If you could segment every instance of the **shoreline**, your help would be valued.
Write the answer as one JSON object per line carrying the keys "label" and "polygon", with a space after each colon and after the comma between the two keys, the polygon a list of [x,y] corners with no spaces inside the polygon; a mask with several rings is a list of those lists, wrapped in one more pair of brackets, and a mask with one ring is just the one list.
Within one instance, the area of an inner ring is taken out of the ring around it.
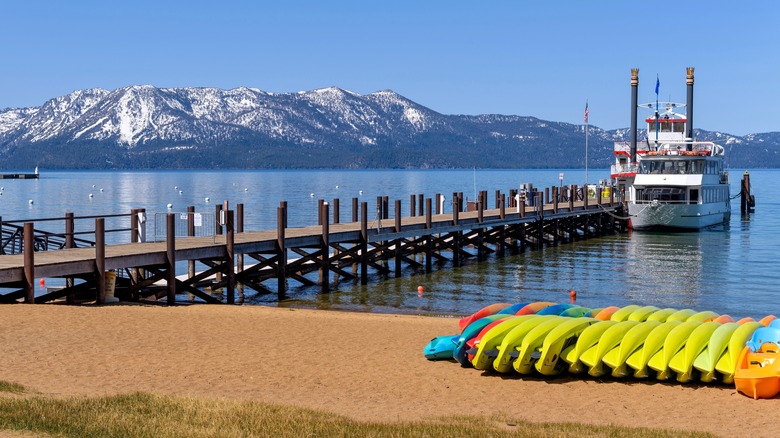
{"label": "shoreline", "polygon": [[733,386],[686,385],[651,381],[599,379],[564,376],[551,379],[491,374],[464,368],[452,361],[427,361],[421,351],[432,337],[458,332],[456,318],[249,306],[111,306],[9,305],[0,307],[0,372],[3,380],[18,383],[47,396],[101,396],[141,391],[150,393],[222,399],[251,400],[323,410],[363,421],[404,422],[451,416],[501,417],[532,422],[567,422],[710,432],[721,436],[749,434],[759,436],[774,436],[774,416],[777,400],[754,400],[737,393]]}

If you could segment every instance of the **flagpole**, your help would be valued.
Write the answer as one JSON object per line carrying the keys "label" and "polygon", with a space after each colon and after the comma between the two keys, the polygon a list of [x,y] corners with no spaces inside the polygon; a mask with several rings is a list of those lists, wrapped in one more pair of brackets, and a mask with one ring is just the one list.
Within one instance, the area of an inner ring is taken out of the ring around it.
{"label": "flagpole", "polygon": [[584,117],[586,138],[585,147],[586,151],[585,156],[585,169],[586,173],[585,178],[585,189],[587,192],[588,180],[588,142],[589,120],[589,115],[588,102],[586,99],[586,105]]}

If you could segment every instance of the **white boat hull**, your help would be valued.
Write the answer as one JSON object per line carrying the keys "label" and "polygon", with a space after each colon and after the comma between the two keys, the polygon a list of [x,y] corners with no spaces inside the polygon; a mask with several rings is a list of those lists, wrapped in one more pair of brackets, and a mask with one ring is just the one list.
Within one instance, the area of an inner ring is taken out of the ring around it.
{"label": "white boat hull", "polygon": [[679,229],[696,230],[724,223],[730,219],[730,208],[726,203],[698,204],[674,204],[652,203],[638,204],[630,203],[629,208],[629,214],[632,228],[637,230],[658,229]]}

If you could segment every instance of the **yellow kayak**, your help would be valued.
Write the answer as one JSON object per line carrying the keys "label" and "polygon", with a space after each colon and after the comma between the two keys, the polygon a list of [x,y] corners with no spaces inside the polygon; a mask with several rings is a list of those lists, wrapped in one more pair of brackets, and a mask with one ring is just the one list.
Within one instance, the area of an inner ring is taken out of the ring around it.
{"label": "yellow kayak", "polygon": [[520,346],[517,350],[517,356],[513,363],[513,367],[519,374],[529,374],[533,369],[534,363],[536,359],[533,354],[541,347],[547,335],[567,317],[554,316],[553,318],[542,322],[532,329],[524,338]]}
{"label": "yellow kayak", "polygon": [[657,311],[648,316],[647,321],[653,321],[666,322],[668,317],[677,312],[677,309],[671,308],[665,308]]}
{"label": "yellow kayak", "polygon": [[658,380],[666,380],[670,378],[672,370],[668,366],[673,357],[684,347],[690,335],[703,322],[697,321],[686,321],[671,330],[664,341],[663,348],[650,359],[648,366],[657,372],[656,376]]}
{"label": "yellow kayak", "polygon": [[712,311],[701,311],[690,316],[686,321],[690,321],[707,322],[712,321],[720,316],[719,314]]}
{"label": "yellow kayak", "polygon": [[586,370],[580,359],[581,355],[586,351],[598,343],[603,333],[608,329],[619,323],[616,321],[608,320],[606,321],[600,321],[593,324],[586,328],[579,336],[575,345],[565,348],[561,354],[561,358],[569,364],[569,372],[574,373],[581,373]]}
{"label": "yellow kayak", "polygon": [[589,366],[588,374],[592,376],[597,377],[604,375],[606,372],[602,359],[608,352],[620,344],[628,331],[641,323],[637,321],[622,321],[608,328],[602,335],[597,343],[581,355],[580,360],[583,364]]}
{"label": "yellow kayak", "polygon": [[510,372],[512,368],[512,363],[514,360],[512,353],[517,351],[517,347],[521,344],[524,337],[538,324],[555,317],[551,315],[543,316],[534,314],[528,319],[516,326],[505,335],[501,343],[497,348],[497,354],[493,362],[493,367],[497,372],[506,373]]}
{"label": "yellow kayak", "polygon": [[641,349],[630,355],[625,363],[634,370],[634,377],[641,378],[646,378],[649,376],[648,363],[652,357],[662,349],[669,332],[682,323],[679,321],[667,321],[653,329],[648,335]]}
{"label": "yellow kayak", "polygon": [[715,368],[722,376],[722,382],[726,384],[730,384],[734,382],[734,376],[738,361],[739,356],[746,343],[757,329],[764,326],[760,322],[752,321],[743,324],[738,328],[734,332],[729,340],[727,349],[717,362]]}
{"label": "yellow kayak", "polygon": [[711,336],[706,347],[699,355],[692,365],[700,372],[700,380],[705,383],[715,381],[715,367],[717,362],[727,349],[730,340],[735,331],[741,326],[733,321],[722,325],[715,330]]}
{"label": "yellow kayak", "polygon": [[655,321],[645,321],[631,328],[625,335],[619,346],[614,348],[604,355],[602,362],[612,369],[612,377],[625,377],[630,375],[627,367],[626,360],[634,353],[642,347],[649,334],[663,322]]}
{"label": "yellow kayak", "polygon": [[627,319],[629,321],[636,321],[641,322],[646,321],[649,316],[654,313],[660,310],[657,306],[645,306],[636,310],[629,315]]}
{"label": "yellow kayak", "polygon": [[563,369],[558,365],[560,362],[561,351],[566,347],[575,343],[578,336],[588,327],[598,321],[594,318],[582,317],[568,320],[561,323],[547,334],[543,341],[540,358],[535,364],[535,368],[543,375],[558,375]]}
{"label": "yellow kayak", "polygon": [[635,305],[630,305],[622,308],[614,312],[611,317],[610,320],[619,322],[626,321],[631,314],[635,311],[641,308],[643,306]]}
{"label": "yellow kayak", "polygon": [[498,353],[497,347],[501,344],[506,335],[517,326],[527,320],[536,316],[534,315],[523,315],[510,317],[492,328],[486,333],[482,337],[477,345],[477,350],[472,360],[472,364],[476,369],[481,370],[490,369]]}
{"label": "yellow kayak", "polygon": [[690,333],[683,349],[675,355],[669,363],[668,367],[677,373],[677,381],[684,383],[688,382],[692,379],[693,363],[699,355],[707,346],[712,334],[723,324],[713,321],[703,323],[697,327]]}
{"label": "yellow kayak", "polygon": [[668,316],[666,321],[678,321],[683,322],[693,315],[697,313],[694,309],[682,309],[675,312]]}

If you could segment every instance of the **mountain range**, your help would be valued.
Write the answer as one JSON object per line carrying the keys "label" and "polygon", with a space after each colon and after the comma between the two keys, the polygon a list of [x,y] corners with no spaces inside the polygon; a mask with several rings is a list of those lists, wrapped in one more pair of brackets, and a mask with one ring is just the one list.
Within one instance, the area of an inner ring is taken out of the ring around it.
{"label": "mountain range", "polygon": [[[389,90],[362,95],[335,87],[290,93],[271,93],[252,88],[221,89],[213,88],[159,88],[148,85],[134,85],[111,91],[99,88],[82,90],[51,99],[38,107],[0,109],[0,166],[7,169],[31,168],[74,169],[218,168],[532,168],[584,168],[584,126],[515,115],[443,115]],[[720,132],[695,130],[696,139],[716,141],[726,147],[727,156],[734,167],[780,167],[780,132],[736,136]],[[628,129],[604,130],[591,125],[589,133],[589,167],[608,167],[613,161],[612,142],[627,139]]]}

